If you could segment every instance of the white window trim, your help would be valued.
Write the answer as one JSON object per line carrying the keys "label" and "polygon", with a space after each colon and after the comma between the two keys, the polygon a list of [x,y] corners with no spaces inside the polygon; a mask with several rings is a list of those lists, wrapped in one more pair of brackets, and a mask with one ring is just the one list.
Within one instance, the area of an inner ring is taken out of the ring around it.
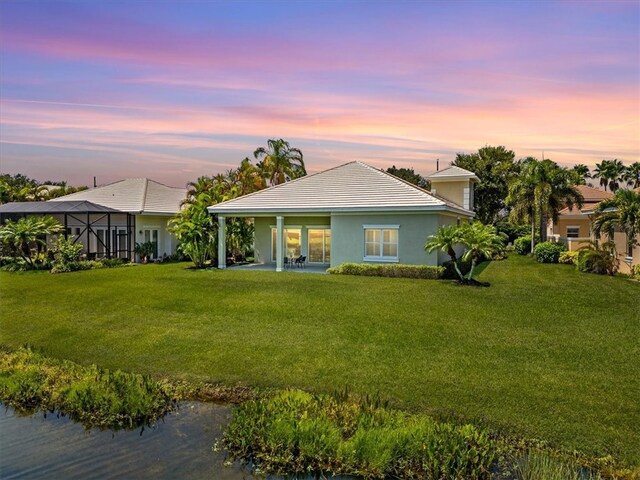
{"label": "white window trim", "polygon": [[365,224],[363,227],[363,242],[364,252],[363,261],[369,262],[392,263],[399,263],[400,252],[399,243],[399,231],[398,234],[398,242],[396,243],[397,255],[392,257],[390,256],[366,256],[366,229],[380,230],[380,251],[382,254],[383,248],[383,237],[382,230],[399,230],[401,225],[375,225]]}
{"label": "white window trim", "polygon": [[[567,225],[565,228],[565,232],[566,238],[582,238],[579,236],[580,234],[580,226],[578,225]],[[578,237],[569,237],[568,234],[568,230],[571,229],[578,229],[578,233]]]}

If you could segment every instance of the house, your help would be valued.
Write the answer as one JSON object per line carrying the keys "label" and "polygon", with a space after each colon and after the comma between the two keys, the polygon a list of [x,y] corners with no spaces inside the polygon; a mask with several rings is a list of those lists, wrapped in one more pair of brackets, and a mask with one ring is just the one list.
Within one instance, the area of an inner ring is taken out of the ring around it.
{"label": "house", "polygon": [[549,238],[566,245],[568,250],[573,251],[577,250],[587,242],[592,241],[592,236],[591,227],[594,211],[598,203],[614,196],[611,192],[604,191],[587,185],[580,185],[576,187],[584,199],[581,209],[576,206],[572,208],[566,207],[559,212],[557,221],[549,223],[547,232]]}
{"label": "house", "polygon": [[[565,244],[571,252],[579,249],[589,242],[595,239],[592,232],[592,223],[596,207],[599,202],[614,197],[613,193],[589,186],[583,185],[577,187],[584,199],[583,205],[580,209],[575,206],[571,208],[567,207],[560,211],[556,222],[549,222],[548,235],[551,240]],[[640,245],[629,246],[624,232],[615,232],[613,240],[615,244],[619,262],[619,270],[623,273],[630,273],[631,266],[640,264]],[[635,240],[640,244],[640,237]],[[598,240],[608,240],[602,238]]]}
{"label": "house", "polygon": [[446,256],[436,253],[427,254],[423,248],[428,236],[434,234],[440,226],[455,224],[473,219],[473,184],[478,180],[474,174],[457,167],[451,167],[428,177],[437,191],[436,195],[385,172],[363,163],[355,161],[209,207],[208,211],[218,217],[219,232],[218,255],[220,268],[226,268],[225,235],[227,217],[248,217],[254,219],[255,233],[255,257],[257,262],[274,266],[277,271],[282,271],[287,259],[305,256],[308,263],[325,266],[335,266],[347,262],[420,264],[437,265],[447,260]]}
{"label": "house", "polygon": [[151,241],[157,243],[153,258],[157,258],[174,253],[177,245],[176,238],[167,230],[168,222],[181,209],[181,202],[186,196],[186,189],[170,187],[146,178],[131,178],[106,185],[74,193],[43,202],[14,202],[0,206],[0,219],[3,223],[6,218],[15,218],[28,215],[51,215],[65,226],[67,236],[72,236],[84,245],[84,252],[88,258],[99,258],[104,257],[133,259],[135,244]]}

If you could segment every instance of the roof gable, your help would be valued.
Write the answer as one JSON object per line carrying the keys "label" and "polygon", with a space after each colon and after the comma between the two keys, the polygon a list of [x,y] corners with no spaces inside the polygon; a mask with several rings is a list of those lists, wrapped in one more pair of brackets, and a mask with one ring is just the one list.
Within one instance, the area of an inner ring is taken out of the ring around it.
{"label": "roof gable", "polygon": [[174,214],[180,211],[180,202],[186,197],[186,190],[167,186],[146,178],[130,178],[103,186],[74,193],[51,200],[48,202],[56,202],[74,200],[80,200],[87,201],[125,212],[138,213]]}
{"label": "roof gable", "polygon": [[426,176],[426,178],[433,181],[446,180],[460,180],[467,179],[478,180],[478,177],[472,172],[457,166],[452,165],[444,169],[438,171]]}
{"label": "roof gable", "polygon": [[237,213],[316,212],[415,210],[444,210],[451,209],[470,216],[474,214],[460,206],[436,197],[425,190],[385,172],[360,162],[355,161],[317,173],[303,177],[241,197],[209,207],[210,213]]}

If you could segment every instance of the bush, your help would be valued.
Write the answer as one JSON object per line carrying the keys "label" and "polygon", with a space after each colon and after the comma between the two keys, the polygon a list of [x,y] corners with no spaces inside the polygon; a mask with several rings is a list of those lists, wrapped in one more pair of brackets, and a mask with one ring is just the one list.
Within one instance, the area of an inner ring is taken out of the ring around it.
{"label": "bush", "polygon": [[637,279],[640,280],[640,264],[638,264],[636,265],[631,267],[631,278]]}
{"label": "bush", "polygon": [[437,279],[441,278],[444,271],[444,267],[420,265],[386,264],[375,265],[369,264],[345,263],[337,267],[328,268],[327,273],[334,274],[387,277],[400,278],[429,279]]}
{"label": "bush", "polygon": [[269,473],[304,475],[330,473],[334,475],[355,475],[366,478],[414,478],[437,479],[446,478],[485,479],[490,477],[490,470],[496,455],[495,445],[487,433],[470,425],[459,426],[437,422],[425,415],[412,415],[387,408],[378,398],[361,399],[347,393],[340,396],[314,395],[298,390],[287,390],[271,397],[248,401],[234,408],[232,419],[221,443],[234,457],[252,461],[262,470]]}
{"label": "bush", "polygon": [[520,255],[528,255],[531,251],[531,235],[526,235],[516,239],[514,242],[514,250]]}
{"label": "bush", "polygon": [[558,263],[563,264],[576,265],[577,259],[579,252],[577,251],[565,251],[560,254],[558,261]]}
{"label": "bush", "polygon": [[577,269],[582,272],[599,274],[614,275],[617,270],[618,263],[615,253],[615,246],[609,241],[602,245],[591,244],[587,247],[580,250],[579,251],[576,263]]}
{"label": "bush", "polygon": [[100,369],[95,366],[81,366],[69,361],[52,359],[26,348],[22,348],[14,352],[5,351],[0,353],[0,397],[4,403],[22,411],[47,410],[57,410],[74,418],[87,426],[93,426],[115,428],[133,428],[150,422],[170,411],[174,406],[164,384],[153,380],[147,376],[126,373],[118,370],[112,371]]}
{"label": "bush", "polygon": [[129,265],[129,263],[121,259],[112,259],[104,258],[99,260],[69,262],[65,264],[60,263],[54,265],[50,272],[53,274],[87,270],[92,270],[106,268],[114,268]]}
{"label": "bush", "polygon": [[534,256],[538,262],[543,263],[558,263],[561,253],[566,252],[566,246],[560,243],[550,242],[547,241],[537,244],[534,249]]}

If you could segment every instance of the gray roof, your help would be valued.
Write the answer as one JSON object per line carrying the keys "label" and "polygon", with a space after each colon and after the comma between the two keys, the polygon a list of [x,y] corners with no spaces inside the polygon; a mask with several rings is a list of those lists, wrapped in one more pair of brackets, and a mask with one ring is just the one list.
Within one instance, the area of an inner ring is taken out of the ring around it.
{"label": "gray roof", "polygon": [[462,168],[453,165],[446,168],[438,171],[426,176],[426,178],[432,181],[434,180],[436,181],[451,180],[449,181],[462,180],[467,179],[478,180],[478,177],[472,172]]}
{"label": "gray roof", "polygon": [[13,202],[0,205],[0,213],[5,214],[39,214],[43,215],[61,213],[123,213],[118,210],[100,205],[95,204],[87,201],[75,200],[77,201],[61,201],[53,202],[49,201],[31,202]]}
{"label": "gray roof", "polygon": [[385,172],[360,162],[352,162],[330,169],[215,205],[208,208],[209,213],[253,215],[294,212],[299,213],[364,212],[391,211],[453,211],[466,216],[473,216],[473,212],[453,203],[434,196],[427,191]]}
{"label": "gray roof", "polygon": [[167,186],[146,178],[131,178],[103,186],[74,193],[51,200],[48,202],[56,202],[74,200],[81,200],[91,202],[125,212],[133,213],[166,214],[174,214],[180,212],[180,203],[186,196],[186,189]]}

